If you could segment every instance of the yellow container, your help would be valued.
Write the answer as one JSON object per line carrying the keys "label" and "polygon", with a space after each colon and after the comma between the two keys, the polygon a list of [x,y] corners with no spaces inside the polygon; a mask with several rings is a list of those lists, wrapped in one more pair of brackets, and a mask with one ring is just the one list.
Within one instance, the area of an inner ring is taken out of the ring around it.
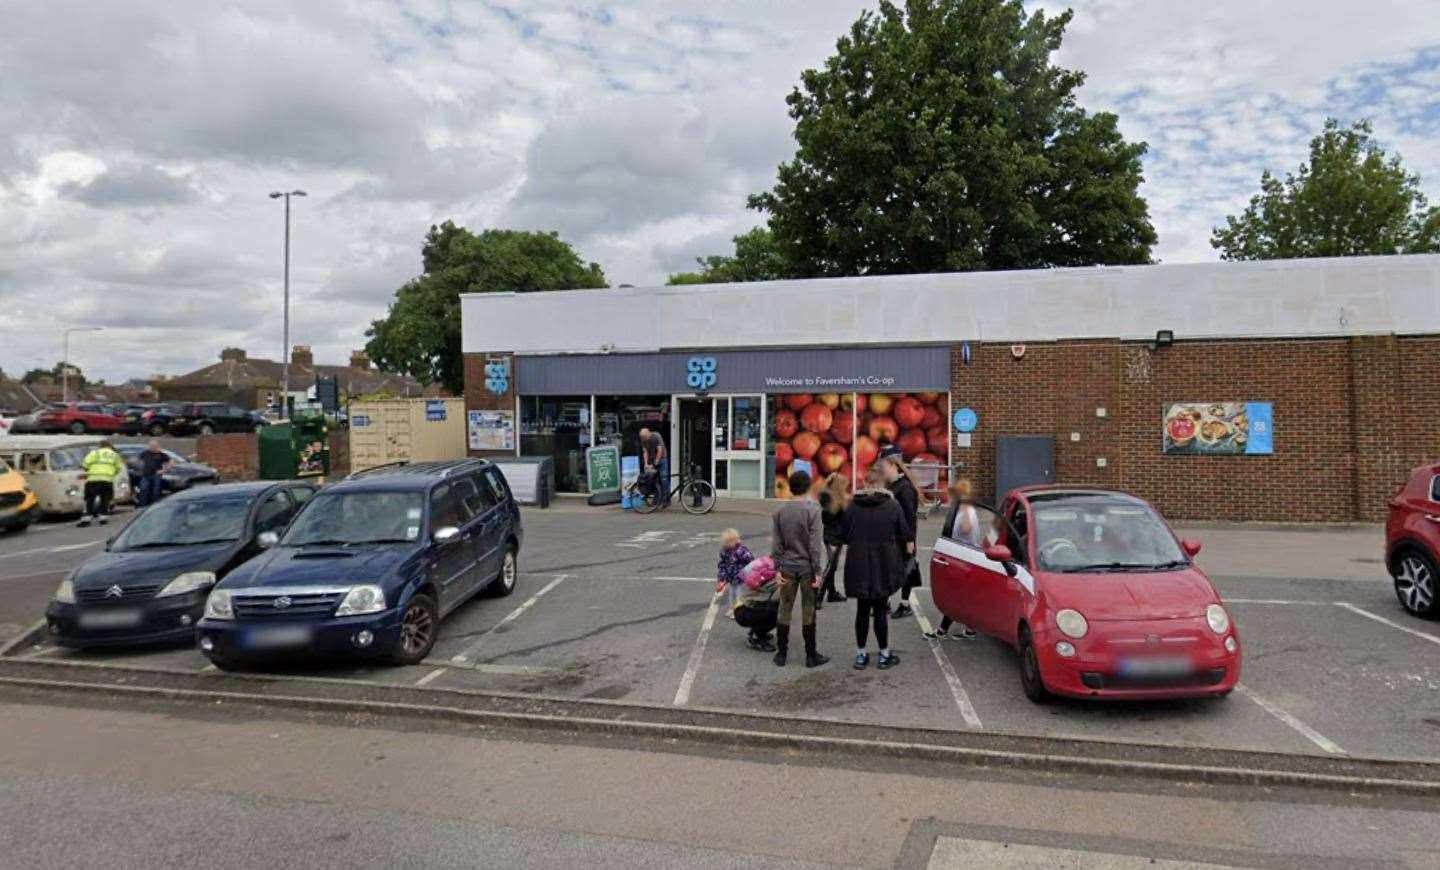
{"label": "yellow container", "polygon": [[394,462],[417,462],[459,459],[467,456],[464,400],[459,398],[444,399],[401,399],[351,403],[349,410],[350,467],[352,472]]}

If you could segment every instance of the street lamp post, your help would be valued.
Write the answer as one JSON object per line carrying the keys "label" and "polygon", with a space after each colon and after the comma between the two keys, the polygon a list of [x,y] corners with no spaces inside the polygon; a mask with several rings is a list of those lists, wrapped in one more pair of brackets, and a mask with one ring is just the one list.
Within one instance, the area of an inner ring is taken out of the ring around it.
{"label": "street lamp post", "polygon": [[62,403],[68,403],[68,370],[69,366],[68,357],[69,334],[76,332],[94,332],[103,331],[104,327],[74,327],[63,330],[61,371],[62,383]]}
{"label": "street lamp post", "polygon": [[289,327],[289,303],[290,247],[291,197],[307,197],[306,191],[296,190],[285,192],[273,192],[268,195],[273,199],[284,197],[285,203],[284,250],[284,298],[282,368],[281,412],[282,418],[288,419],[289,370],[290,352]]}

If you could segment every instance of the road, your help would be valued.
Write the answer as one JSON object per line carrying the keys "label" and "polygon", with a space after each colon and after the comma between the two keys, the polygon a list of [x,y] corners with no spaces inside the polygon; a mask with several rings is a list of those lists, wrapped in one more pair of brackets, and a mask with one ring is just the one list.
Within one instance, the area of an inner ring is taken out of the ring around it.
{"label": "road", "polygon": [[63,706],[49,700],[4,698],[0,711],[0,866],[213,867],[567,867],[619,868],[678,867],[1059,867],[1092,868],[1250,867],[1319,869],[1440,867],[1435,803],[1151,783],[928,767],[898,759],[881,770],[840,757],[824,760],[691,750],[615,740],[542,740],[505,732],[478,733],[460,726],[402,727],[383,719],[335,718],[170,704],[106,710],[78,699]]}

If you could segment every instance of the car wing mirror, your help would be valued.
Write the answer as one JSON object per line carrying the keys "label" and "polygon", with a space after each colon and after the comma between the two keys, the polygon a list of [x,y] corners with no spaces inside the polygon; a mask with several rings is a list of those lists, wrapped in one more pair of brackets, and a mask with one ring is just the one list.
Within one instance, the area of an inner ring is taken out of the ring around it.
{"label": "car wing mirror", "polygon": [[263,549],[268,549],[274,547],[279,541],[279,535],[274,531],[267,530],[262,532],[258,535],[256,540],[259,547]]}
{"label": "car wing mirror", "polygon": [[456,527],[452,526],[446,526],[437,530],[433,535],[433,539],[436,543],[445,544],[450,542],[458,538],[460,534],[460,530]]}
{"label": "car wing mirror", "polygon": [[1201,542],[1193,539],[1183,539],[1181,543],[1182,548],[1186,554],[1192,558],[1198,555],[1202,548]]}
{"label": "car wing mirror", "polygon": [[1016,576],[1017,571],[1012,550],[1005,544],[994,544],[984,547],[983,552],[987,559],[1000,563],[1008,575],[1012,577]]}

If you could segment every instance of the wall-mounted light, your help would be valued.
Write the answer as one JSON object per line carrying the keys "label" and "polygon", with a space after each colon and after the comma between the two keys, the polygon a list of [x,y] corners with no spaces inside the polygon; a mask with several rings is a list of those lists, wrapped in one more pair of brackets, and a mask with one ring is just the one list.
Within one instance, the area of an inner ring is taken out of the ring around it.
{"label": "wall-mounted light", "polygon": [[1157,350],[1171,346],[1174,342],[1174,331],[1166,329],[1157,331],[1155,338],[1151,346],[1153,350]]}

